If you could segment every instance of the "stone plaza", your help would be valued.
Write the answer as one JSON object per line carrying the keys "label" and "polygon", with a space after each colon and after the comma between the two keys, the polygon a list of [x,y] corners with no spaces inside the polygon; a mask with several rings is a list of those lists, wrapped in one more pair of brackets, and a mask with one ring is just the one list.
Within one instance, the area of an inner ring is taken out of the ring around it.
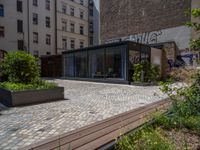
{"label": "stone plaza", "polygon": [[55,136],[61,134],[65,133],[90,124],[113,116],[122,113],[145,105],[151,103],[161,100],[167,97],[159,90],[159,86],[150,86],[144,87],[128,85],[113,84],[78,81],[56,79],[51,82],[56,82],[61,86],[65,86],[65,100],[62,100],[50,103],[45,103],[36,105],[10,108],[0,107],[0,150],[12,150],[19,149],[23,147]]}

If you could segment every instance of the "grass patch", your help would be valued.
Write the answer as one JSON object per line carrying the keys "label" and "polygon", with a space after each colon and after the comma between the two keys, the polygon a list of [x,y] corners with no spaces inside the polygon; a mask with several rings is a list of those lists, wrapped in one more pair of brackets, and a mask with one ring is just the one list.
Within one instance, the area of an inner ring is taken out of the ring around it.
{"label": "grass patch", "polygon": [[166,136],[164,132],[165,131],[160,128],[146,127],[145,128],[138,130],[127,136],[124,136],[121,141],[120,139],[116,145],[115,149],[118,150],[173,150],[175,149],[175,145],[170,139],[166,138]]}
{"label": "grass patch", "polygon": [[184,117],[176,116],[172,114],[170,115],[163,115],[156,117],[155,116],[155,120],[154,125],[164,127],[162,128],[169,129],[174,129],[174,128],[178,129],[182,129],[184,128],[195,132],[200,133],[200,116],[194,116]]}
{"label": "grass patch", "polygon": [[46,81],[41,81],[43,80],[32,83],[26,84],[22,83],[18,83],[4,82],[0,83],[0,88],[1,88],[12,91],[16,91],[31,90],[36,90],[45,89],[49,89],[57,87],[58,86],[54,83],[50,83]]}

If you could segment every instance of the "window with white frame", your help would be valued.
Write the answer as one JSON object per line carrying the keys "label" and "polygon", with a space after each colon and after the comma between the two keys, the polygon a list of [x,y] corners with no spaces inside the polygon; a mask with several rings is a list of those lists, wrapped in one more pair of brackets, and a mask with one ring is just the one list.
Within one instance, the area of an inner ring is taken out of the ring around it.
{"label": "window with white frame", "polygon": [[38,43],[38,33],[37,32],[33,32],[33,43]]}
{"label": "window with white frame", "polygon": [[84,5],[84,0],[80,0],[80,4],[83,5]]}
{"label": "window with white frame", "polygon": [[46,17],[46,27],[50,28],[50,17]]}
{"label": "window with white frame", "polygon": [[46,0],[46,9],[49,10],[50,10],[50,0]]}
{"label": "window with white frame", "polygon": [[84,35],[84,26],[82,25],[80,25],[80,34],[83,35]]}
{"label": "window with white frame", "polygon": [[80,48],[84,48],[84,41],[82,40],[80,40]]}
{"label": "window with white frame", "polygon": [[67,38],[63,37],[62,40],[62,45],[64,50],[68,49],[67,48]]}
{"label": "window with white frame", "polygon": [[62,29],[63,31],[67,31],[67,21],[66,20],[62,20]]}
{"label": "window with white frame", "polygon": [[70,23],[70,30],[73,34],[75,31],[75,24],[74,23]]}
{"label": "window with white frame", "polygon": [[51,35],[47,34],[46,35],[46,43],[47,45],[51,45]]}
{"label": "window with white frame", "polygon": [[75,15],[75,11],[74,7],[70,7],[70,15],[73,16]]}
{"label": "window with white frame", "polygon": [[62,12],[65,14],[67,14],[67,6],[64,4],[62,4]]}
{"label": "window with white frame", "polygon": [[75,47],[75,40],[73,39],[70,40],[70,45],[71,49],[74,49]]}
{"label": "window with white frame", "polygon": [[38,0],[33,0],[33,6],[38,6]]}
{"label": "window with white frame", "polygon": [[38,23],[38,14],[34,13],[33,14],[33,24],[37,25]]}
{"label": "window with white frame", "polygon": [[84,19],[84,11],[80,10],[80,18],[83,19]]}

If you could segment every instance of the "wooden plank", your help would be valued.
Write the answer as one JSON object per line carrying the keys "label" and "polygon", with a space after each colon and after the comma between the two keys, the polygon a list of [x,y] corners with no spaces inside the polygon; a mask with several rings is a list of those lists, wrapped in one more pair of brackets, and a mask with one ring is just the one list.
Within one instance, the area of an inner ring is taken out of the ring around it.
{"label": "wooden plank", "polygon": [[60,136],[60,144],[62,145],[73,141],[88,135],[98,131],[102,129],[112,125],[126,119],[139,114],[152,108],[154,108],[160,104],[163,104],[163,102],[161,103],[154,103],[151,105],[142,107],[138,109],[133,110],[119,115],[119,116],[115,117],[117,116],[108,119],[108,121],[103,120],[102,122],[95,123],[90,126],[85,126],[87,127],[81,130],[75,130],[75,133],[69,134],[66,135],[66,134]]}
{"label": "wooden plank", "polygon": [[[132,130],[139,125],[143,124],[143,123],[148,120],[143,117],[149,114],[157,109],[162,109],[169,106],[169,99],[165,100],[160,101],[144,106],[143,106],[134,110],[129,111],[101,121],[92,124],[81,128],[59,136],[56,136],[56,138],[50,140],[50,139],[31,145],[31,148],[35,150],[39,150],[43,149],[48,150],[57,148],[62,150],[63,149],[76,149],[74,148],[80,149],[81,147],[81,150],[86,148],[93,149],[94,147],[97,148],[111,141],[120,135],[119,130],[122,134],[122,129],[124,130],[123,133],[127,133],[125,131]],[[29,148],[27,147],[30,150],[30,145]]]}
{"label": "wooden plank", "polygon": [[[107,134],[118,129],[122,128],[127,125],[133,122],[137,122],[140,118],[142,118],[146,120],[148,119],[144,117],[146,116],[154,111],[157,108],[152,108],[147,110],[139,114],[135,114],[130,117],[120,121],[121,122],[114,123],[116,124],[109,125],[106,127],[91,134],[84,137],[80,138],[76,140],[71,143],[71,148],[73,149],[85,144],[93,140],[98,139],[98,138]],[[159,105],[158,107],[160,107]]]}
{"label": "wooden plank", "polygon": [[[147,121],[143,118],[140,118],[136,121],[132,121],[134,122],[129,123],[120,129],[117,129],[112,132],[111,132],[92,141],[77,148],[74,149],[77,150],[89,150],[89,149],[91,150],[99,148],[101,146],[105,145],[105,144],[114,140],[121,135],[126,133],[134,129],[135,128],[136,128],[145,123]],[[149,112],[146,112],[146,116],[148,113]],[[162,107],[161,107],[159,108],[164,108]]]}

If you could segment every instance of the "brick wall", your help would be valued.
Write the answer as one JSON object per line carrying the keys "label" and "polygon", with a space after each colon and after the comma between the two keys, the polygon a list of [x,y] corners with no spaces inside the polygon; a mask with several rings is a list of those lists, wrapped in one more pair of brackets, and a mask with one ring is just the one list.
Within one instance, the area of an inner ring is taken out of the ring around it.
{"label": "brick wall", "polygon": [[141,33],[153,31],[169,28],[184,25],[186,21],[190,21],[191,17],[185,15],[184,11],[191,7],[191,0],[100,0],[101,18],[101,39],[103,43],[108,39],[126,36],[138,33]]}

